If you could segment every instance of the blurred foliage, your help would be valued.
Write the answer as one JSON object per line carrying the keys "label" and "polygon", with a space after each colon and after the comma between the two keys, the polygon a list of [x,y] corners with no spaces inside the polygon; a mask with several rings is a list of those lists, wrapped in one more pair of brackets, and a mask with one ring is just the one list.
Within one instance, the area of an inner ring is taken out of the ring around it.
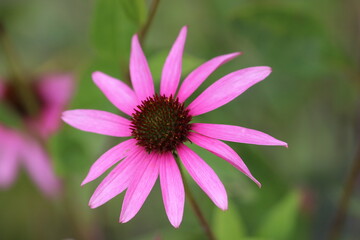
{"label": "blurred foliage", "polygon": [[263,222],[259,230],[257,235],[266,238],[283,240],[287,239],[292,238],[292,234],[296,228],[297,224],[297,218],[299,211],[300,201],[300,197],[299,193],[295,192],[290,192],[287,196],[271,209],[267,215],[263,218]]}
{"label": "blurred foliage", "polygon": [[[143,46],[155,80],[159,84],[163,62],[182,25],[189,25],[183,65],[183,77],[206,60],[219,55],[242,50],[243,55],[219,68],[190,99],[189,102],[208,86],[223,75],[241,68],[258,65],[270,65],[274,72],[263,82],[258,84],[227,105],[212,112],[195,118],[194,122],[224,123],[243,126],[263,131],[289,143],[289,149],[228,143],[237,151],[254,175],[263,185],[261,189],[223,160],[204,150],[189,144],[216,172],[226,187],[230,201],[229,210],[221,213],[189,177],[190,187],[219,239],[291,239],[322,239],[326,238],[358,141],[359,105],[359,33],[353,25],[359,18],[360,8],[356,1],[335,1],[236,0],[160,1],[159,9]],[[123,193],[100,208],[92,210],[86,204],[101,179],[80,188],[80,184],[92,163],[106,150],[122,140],[78,131],[66,125],[49,141],[49,150],[54,160],[56,171],[63,180],[64,192],[62,199],[50,202],[42,196],[23,172],[12,189],[0,192],[0,239],[204,239],[204,235],[188,203],[186,203],[183,222],[180,229],[173,229],[167,220],[158,183],[139,213],[129,224],[117,224]],[[72,71],[77,76],[78,86],[70,108],[92,108],[119,113],[91,81],[91,72],[101,71],[128,82],[128,66],[131,38],[147,20],[150,1],[140,0],[47,1],[43,0],[21,1],[0,1],[0,19],[6,23],[24,66],[30,72]],[[342,239],[356,239],[359,234],[360,214],[358,203],[360,197],[358,184],[352,202]],[[0,108],[0,122],[13,123],[10,110]],[[0,54],[0,75],[7,75],[4,56]]]}
{"label": "blurred foliage", "polygon": [[[108,73],[109,74],[119,77],[119,67],[122,71],[126,67],[129,56],[130,39],[132,35],[138,28],[140,23],[138,20],[134,21],[135,18],[139,18],[136,10],[133,12],[129,10],[133,7],[138,7],[139,4],[132,4],[125,0],[122,1],[118,0],[97,0],[95,4],[94,14],[94,18],[92,26],[92,32],[91,37],[94,48],[96,51],[95,60],[95,64],[98,69]],[[133,1],[137,3],[141,1]]]}
{"label": "blurred foliage", "polygon": [[146,21],[147,17],[147,8],[146,4],[144,0],[120,0],[120,5],[121,3],[122,8],[127,16],[127,18],[131,20],[136,24],[139,26],[143,25]]}
{"label": "blurred foliage", "polygon": [[221,240],[232,239],[245,239],[246,235],[246,230],[242,219],[241,218],[241,212],[237,211],[233,203],[229,200],[229,208],[232,211],[224,212],[218,209],[214,210],[213,222],[212,227],[217,238],[217,239]]}

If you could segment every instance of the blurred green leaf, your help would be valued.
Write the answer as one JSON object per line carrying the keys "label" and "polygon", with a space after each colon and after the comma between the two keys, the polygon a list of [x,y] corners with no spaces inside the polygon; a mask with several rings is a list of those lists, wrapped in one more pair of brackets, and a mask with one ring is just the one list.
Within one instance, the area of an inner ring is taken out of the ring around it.
{"label": "blurred green leaf", "polygon": [[19,128],[21,125],[22,124],[20,118],[15,112],[14,110],[9,107],[9,106],[2,102],[0,102],[0,123],[4,124],[6,126],[10,127]]}
{"label": "blurred green leaf", "polygon": [[263,237],[276,240],[285,240],[292,239],[292,235],[295,229],[296,224],[298,216],[300,196],[298,191],[292,191],[286,196],[276,205],[271,209],[265,218],[259,230],[257,235]]}
{"label": "blurred green leaf", "polygon": [[[149,59],[149,63],[153,77],[154,81],[158,83],[160,82],[162,69],[169,52],[164,50],[148,58]],[[205,61],[201,58],[188,54],[184,53],[183,57],[182,74],[184,76],[185,76],[193,70],[204,62]]]}
{"label": "blurred green leaf", "polygon": [[[271,63],[272,67],[277,68],[300,77],[305,82],[313,84],[314,77],[319,76],[329,71],[328,66],[334,58],[339,59],[340,54],[338,49],[331,43],[329,33],[323,23],[307,11],[286,5],[254,4],[247,7],[243,7],[236,11],[232,20],[232,24],[234,31],[238,33],[239,40],[250,44],[247,49],[256,48],[258,52],[254,53],[263,57],[266,62]],[[287,78],[287,82],[290,82]]]}
{"label": "blurred green leaf", "polygon": [[24,2],[20,0],[2,0],[1,2],[0,13],[0,17],[1,21],[7,20],[18,16],[22,13],[24,4]]}
{"label": "blurred green leaf", "polygon": [[253,237],[246,237],[244,238],[240,239],[242,240],[269,240],[267,238]]}
{"label": "blurred green leaf", "polygon": [[[346,58],[344,52],[334,44],[331,32],[324,22],[305,8],[300,8],[291,3],[281,4],[272,4],[255,1],[235,10],[231,18],[233,32],[237,33],[237,40],[255,60],[256,62],[263,61],[265,65],[270,65],[274,70],[271,76],[276,80],[271,87],[266,88],[263,95],[268,96],[270,105],[276,115],[283,115],[285,110],[289,116],[296,116],[296,111],[302,107],[307,102],[303,99],[308,99],[319,94],[318,86],[325,84],[330,87],[329,81],[335,82],[333,76],[332,69],[347,64]],[[275,92],[270,88],[277,89]]]}
{"label": "blurred green leaf", "polygon": [[146,4],[144,0],[119,0],[121,5],[122,6],[127,17],[132,20],[135,24],[141,25],[144,24],[145,21],[147,17],[147,11]]}
{"label": "blurred green leaf", "polygon": [[[100,59],[102,63],[110,66],[120,72],[126,72],[129,57],[131,36],[137,31],[139,24],[135,24],[133,20],[129,19],[132,14],[126,14],[125,11],[129,12],[133,8],[137,7],[137,4],[128,4],[125,9],[119,0],[97,0],[95,7],[91,38],[96,52],[96,57]],[[113,77],[119,77],[118,74]]]}
{"label": "blurred green leaf", "polygon": [[234,205],[229,200],[229,210],[227,211],[222,211],[216,208],[215,209],[213,219],[213,228],[215,235],[219,240],[238,239],[243,239],[243,238],[246,234],[246,230],[240,215],[239,211],[237,211]]}

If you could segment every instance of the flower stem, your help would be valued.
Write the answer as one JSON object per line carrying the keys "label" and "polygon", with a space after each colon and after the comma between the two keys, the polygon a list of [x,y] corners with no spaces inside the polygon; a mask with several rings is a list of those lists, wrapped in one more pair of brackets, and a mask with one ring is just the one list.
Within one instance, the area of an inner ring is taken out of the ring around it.
{"label": "flower stem", "polygon": [[339,239],[340,234],[343,226],[346,215],[347,210],[350,200],[353,191],[356,184],[357,179],[360,174],[360,144],[359,144],[356,156],[355,157],[351,170],[350,174],[346,182],[346,184],[342,194],[334,220],[330,231],[330,239],[333,240]]}
{"label": "flower stem", "polygon": [[207,236],[209,240],[216,240],[216,238],[210,227],[210,226],[203,214],[192,193],[187,182],[182,168],[180,164],[179,158],[175,153],[174,156],[179,167],[183,182],[186,196],[189,201],[194,212],[199,221],[202,228]]}
{"label": "flower stem", "polygon": [[3,47],[4,53],[7,59],[11,75],[9,79],[14,82],[13,86],[25,108],[27,112],[31,115],[37,114],[38,106],[35,95],[32,92],[32,90],[27,81],[26,77],[24,76],[15,53],[14,49],[8,36],[7,35],[6,30],[4,24],[0,21],[0,43]]}
{"label": "flower stem", "polygon": [[144,41],[150,27],[152,22],[153,22],[154,17],[158,8],[158,7],[160,0],[153,0],[151,4],[148,17],[145,23],[141,28],[139,32],[139,40],[142,45]]}

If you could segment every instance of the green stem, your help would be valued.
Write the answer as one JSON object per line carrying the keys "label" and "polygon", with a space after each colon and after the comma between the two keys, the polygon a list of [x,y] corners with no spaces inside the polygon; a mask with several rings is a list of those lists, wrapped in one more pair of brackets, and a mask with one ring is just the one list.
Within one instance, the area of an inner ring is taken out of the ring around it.
{"label": "green stem", "polygon": [[11,75],[9,79],[13,81],[13,86],[20,99],[26,110],[31,116],[37,113],[39,107],[34,94],[31,89],[30,85],[19,66],[19,62],[17,58],[13,47],[9,38],[8,38],[4,24],[0,21],[0,43],[3,47],[4,53],[7,59]]}
{"label": "green stem", "polygon": [[157,11],[160,0],[153,0],[151,5],[150,7],[149,14],[147,20],[140,30],[139,33],[139,40],[142,45],[144,41],[153,20]]}
{"label": "green stem", "polygon": [[174,159],[175,158],[180,170],[181,175],[183,180],[184,187],[186,196],[189,201],[194,212],[199,221],[201,226],[208,238],[208,239],[212,240],[216,240],[216,238],[210,227],[210,226],[203,214],[192,193],[187,182],[182,168],[178,157],[175,153],[174,155]]}
{"label": "green stem", "polygon": [[60,197],[59,195],[53,202],[56,208],[58,216],[60,214],[61,219],[65,219],[66,223],[62,223],[67,226],[67,231],[72,235],[71,239],[84,240],[104,240],[105,238],[102,231],[100,231],[100,224],[92,217],[86,216],[82,209],[79,209],[79,197],[78,192],[73,192],[76,191],[64,183],[63,190]]}
{"label": "green stem", "polygon": [[359,174],[360,176],[360,145],[359,145],[357,153],[352,166],[350,174],[346,182],[338,207],[332,226],[330,232],[330,239],[333,240],[339,239],[340,234],[343,226],[352,193],[356,184],[356,179],[357,181]]}

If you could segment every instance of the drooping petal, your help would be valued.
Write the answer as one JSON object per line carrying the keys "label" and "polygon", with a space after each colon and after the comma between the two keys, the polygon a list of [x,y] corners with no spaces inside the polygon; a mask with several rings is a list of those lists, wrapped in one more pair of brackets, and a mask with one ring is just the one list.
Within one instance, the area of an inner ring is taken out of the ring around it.
{"label": "drooping petal", "polygon": [[251,144],[262,145],[284,146],[287,147],[287,143],[276,139],[269,135],[265,133],[259,131],[238,126],[219,124],[198,123],[194,123],[192,126],[192,130],[201,134],[209,137],[226,141],[230,141],[235,142]]}
{"label": "drooping petal", "polygon": [[214,72],[218,67],[227,62],[240,55],[242,53],[238,52],[234,52],[236,53],[233,53],[216,57],[206,62],[197,68],[188,75],[183,82],[178,93],[177,97],[178,97],[180,102],[185,102],[186,99],[194,92],[195,92],[198,87],[206,80],[208,76]]}
{"label": "drooping petal", "polygon": [[154,85],[152,77],[148,63],[140,45],[137,35],[134,35],[132,39],[131,51],[130,60],[130,74],[133,87],[137,96],[140,101],[145,100],[148,96],[153,96],[155,92],[154,89]]}
{"label": "drooping petal", "polygon": [[210,166],[205,163],[205,161],[200,158],[196,153],[186,146],[182,144],[177,149],[180,159],[189,173],[195,181],[210,198],[214,203],[218,207],[223,210],[226,210],[228,206],[227,195],[226,191],[222,183],[216,174]]}
{"label": "drooping petal", "polygon": [[17,174],[18,162],[18,151],[12,146],[6,145],[8,146],[1,145],[0,148],[0,188],[7,188],[13,183],[16,178]]}
{"label": "drooping petal", "polygon": [[46,195],[51,197],[55,197],[59,193],[60,187],[60,183],[53,171],[52,167],[50,163],[50,159],[46,152],[38,143],[28,138],[22,149],[22,157],[24,164],[28,171],[30,176],[37,185],[42,191]]}
{"label": "drooping petal", "polygon": [[154,185],[158,176],[159,172],[159,165],[160,161],[158,159],[158,154],[150,154],[147,163],[144,163],[138,167],[138,170],[135,175],[133,179],[130,183],[125,195],[120,216],[120,222],[124,223],[129,221],[135,216],[142,206]]}
{"label": "drooping petal", "polygon": [[193,116],[199,115],[213,110],[231,101],[237,97],[249,88],[258,82],[266,78],[271,72],[271,67],[251,67],[236,71],[225,76],[217,81],[209,87],[192,102],[188,107],[190,110],[190,114]]}
{"label": "drooping petal", "polygon": [[185,195],[183,183],[181,175],[177,164],[172,154],[167,152],[160,157],[160,181],[163,199],[166,212],[169,220],[172,225],[177,229],[180,225],[182,220],[184,208]]}
{"label": "drooping petal", "polygon": [[92,209],[100,206],[113,198],[118,195],[126,189],[136,173],[137,173],[139,166],[146,163],[148,156],[149,155],[140,148],[137,148],[136,151],[133,151],[132,154],[127,157],[115,167],[96,189],[89,202],[89,205]]}
{"label": "drooping petal", "polygon": [[261,186],[260,182],[256,179],[255,179],[246,165],[237,153],[230,147],[226,144],[216,139],[207,137],[193,132],[191,133],[190,133],[188,137],[190,141],[203,148],[211,152],[217,156],[224,159],[255,182],[260,188]]}
{"label": "drooping petal", "polygon": [[83,181],[81,185],[83,185],[91,181],[92,181],[102,175],[102,174],[116,163],[127,156],[131,155],[129,154],[134,154],[134,151],[137,150],[136,141],[135,139],[129,139],[117,145],[106,152],[101,156],[97,160],[91,167],[86,177]]}
{"label": "drooping petal", "polygon": [[11,133],[7,130],[0,128],[0,188],[7,188],[13,183],[16,178],[18,172],[19,158],[19,150],[21,147],[21,140],[19,136],[15,133]]}
{"label": "drooping petal", "polygon": [[181,77],[182,67],[182,59],[184,47],[186,39],[187,31],[187,26],[184,26],[181,30],[166,60],[162,71],[160,91],[161,95],[165,95],[168,96],[172,95],[174,96],[179,83]]}
{"label": "drooping petal", "polygon": [[64,108],[59,106],[54,106],[50,107],[48,106],[41,109],[41,111],[38,117],[36,118],[27,119],[26,123],[28,127],[38,133],[41,137],[45,139],[58,130],[60,126],[61,122],[61,115],[64,110]]}
{"label": "drooping petal", "polygon": [[136,95],[132,89],[120,80],[116,79],[105,74],[101,72],[95,72],[91,75],[95,83],[109,100],[112,104],[125,113],[131,116],[134,111],[134,109],[139,103]]}
{"label": "drooping petal", "polygon": [[110,136],[121,137],[126,137],[131,136],[130,121],[120,116],[108,112],[97,110],[79,109],[77,110],[73,110],[65,111],[62,116],[63,121],[64,121],[70,125],[83,131],[91,132]]}

